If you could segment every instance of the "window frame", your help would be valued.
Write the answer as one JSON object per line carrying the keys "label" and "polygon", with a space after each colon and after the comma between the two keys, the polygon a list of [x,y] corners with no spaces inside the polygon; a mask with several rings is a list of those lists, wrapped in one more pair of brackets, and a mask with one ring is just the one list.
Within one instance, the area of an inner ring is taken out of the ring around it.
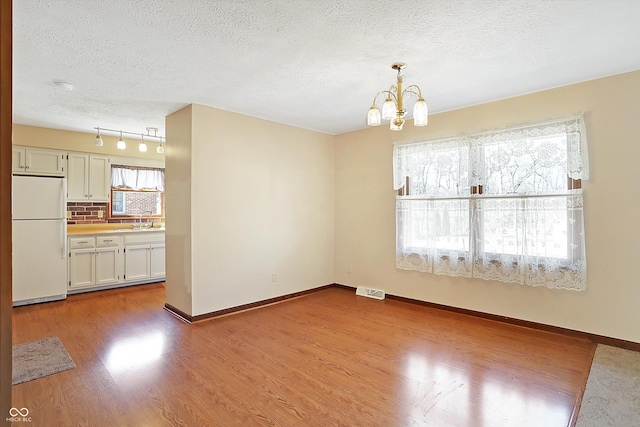
{"label": "window frame", "polygon": [[[164,175],[165,167],[160,167],[136,166],[131,165],[115,163],[111,165],[110,178],[110,194],[108,208],[107,218],[120,219],[125,219],[138,218],[141,213],[130,213],[113,212],[114,192],[124,193],[123,208],[126,212],[126,193],[160,193],[160,213],[150,215],[151,218],[165,218],[165,206]],[[140,171],[154,171],[160,173],[160,181],[153,182],[156,184],[155,189],[139,189]],[[133,181],[129,175],[125,180],[122,175],[114,176],[114,169],[135,171],[135,178]]]}

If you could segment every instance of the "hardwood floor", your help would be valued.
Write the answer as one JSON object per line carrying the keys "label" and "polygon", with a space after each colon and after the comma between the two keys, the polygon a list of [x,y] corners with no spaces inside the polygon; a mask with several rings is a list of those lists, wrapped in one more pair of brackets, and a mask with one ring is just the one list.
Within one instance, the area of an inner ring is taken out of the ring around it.
{"label": "hardwood floor", "polygon": [[164,310],[164,285],[156,284],[70,296],[66,301],[14,308],[14,344],[58,335],[78,367],[74,369],[12,387],[14,407],[28,407],[33,426],[232,426],[269,425],[292,426],[569,426],[574,422],[574,408],[582,396],[595,346],[592,342],[392,300],[380,301],[356,296],[353,292],[336,287],[285,302],[189,325]]}

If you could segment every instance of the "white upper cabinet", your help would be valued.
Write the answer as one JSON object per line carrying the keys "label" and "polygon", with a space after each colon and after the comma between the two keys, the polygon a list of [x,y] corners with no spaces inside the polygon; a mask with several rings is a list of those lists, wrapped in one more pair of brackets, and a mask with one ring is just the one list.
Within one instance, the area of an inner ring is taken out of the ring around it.
{"label": "white upper cabinet", "polygon": [[88,175],[89,171],[89,155],[80,153],[69,153],[68,157],[67,188],[67,201],[85,201],[89,199]]}
{"label": "white upper cabinet", "polygon": [[89,158],[89,189],[90,199],[93,201],[109,201],[110,197],[111,173],[111,165],[109,157],[90,155]]}
{"label": "white upper cabinet", "polygon": [[67,174],[68,180],[68,201],[86,201],[105,202],[109,201],[110,195],[110,174],[111,170],[109,158],[104,156],[86,154],[82,153],[68,153],[68,170]]}
{"label": "white upper cabinet", "polygon": [[12,171],[14,174],[48,176],[65,176],[65,171],[66,157],[64,152],[56,150],[15,146],[12,147]]}

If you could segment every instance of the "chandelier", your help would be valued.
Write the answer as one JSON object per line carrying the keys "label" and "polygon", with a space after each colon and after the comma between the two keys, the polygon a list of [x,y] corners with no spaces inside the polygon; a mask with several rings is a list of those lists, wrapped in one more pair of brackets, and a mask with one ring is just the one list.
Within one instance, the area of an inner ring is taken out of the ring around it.
{"label": "chandelier", "polygon": [[[404,79],[401,71],[408,65],[404,63],[398,62],[391,65],[391,69],[397,70],[397,84],[388,90],[378,92],[374,98],[373,103],[369,110],[367,117],[367,124],[370,126],[377,126],[381,124],[381,120],[390,120],[390,129],[397,131],[402,130],[405,121],[404,117],[406,113],[404,104],[409,98],[418,97],[413,108],[413,114],[414,126],[426,126],[428,123],[428,108],[426,103],[422,96],[420,88],[416,85],[411,85],[403,90],[402,86]],[[386,94],[386,99],[383,105],[381,113],[376,104],[377,99],[382,94]]]}

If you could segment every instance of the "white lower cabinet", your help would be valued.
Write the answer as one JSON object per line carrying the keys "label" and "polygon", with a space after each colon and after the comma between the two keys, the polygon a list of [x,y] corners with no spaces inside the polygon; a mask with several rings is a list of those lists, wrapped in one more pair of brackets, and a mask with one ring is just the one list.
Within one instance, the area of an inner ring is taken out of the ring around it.
{"label": "white lower cabinet", "polygon": [[149,283],[164,280],[165,276],[165,253],[164,232],[146,231],[137,233],[133,232],[69,237],[69,291],[86,291],[96,288],[100,289],[135,284]]}
{"label": "white lower cabinet", "polygon": [[164,233],[154,232],[145,232],[137,234],[124,235],[125,273],[125,281],[132,281],[145,280],[154,281],[165,277],[165,238]]}
{"label": "white lower cabinet", "polygon": [[120,271],[121,269],[121,261],[120,248],[96,248],[95,263],[95,285],[105,285],[119,282],[121,275]]}
{"label": "white lower cabinet", "polygon": [[95,248],[90,249],[70,250],[69,257],[69,288],[71,289],[87,287],[95,285]]}
{"label": "white lower cabinet", "polygon": [[165,263],[165,246],[164,242],[160,243],[151,244],[150,255],[150,278],[162,278],[166,276]]}
{"label": "white lower cabinet", "polygon": [[127,245],[125,248],[125,274],[124,278],[128,281],[141,280],[150,278],[150,245]]}
{"label": "white lower cabinet", "polygon": [[122,258],[121,254],[122,240],[121,236],[83,236],[83,237],[69,237],[69,288],[73,289],[114,284],[120,283],[122,275]]}

